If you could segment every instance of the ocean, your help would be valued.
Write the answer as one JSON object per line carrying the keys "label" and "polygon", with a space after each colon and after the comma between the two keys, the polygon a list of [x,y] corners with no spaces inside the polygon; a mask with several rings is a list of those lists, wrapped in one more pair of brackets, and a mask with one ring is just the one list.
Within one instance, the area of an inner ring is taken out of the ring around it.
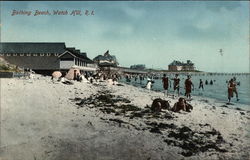
{"label": "ocean", "polygon": [[[227,102],[228,98],[227,87],[227,81],[228,81],[235,76],[229,75],[204,75],[206,76],[198,75],[192,75],[191,79],[194,85],[194,91],[192,91],[191,95],[198,96],[213,98],[218,100],[222,102]],[[250,105],[250,75],[238,75],[234,77],[236,77],[236,81],[241,83],[237,86],[238,95],[240,100],[236,102],[236,98],[235,94],[231,101],[231,102],[235,104],[239,103],[241,104]],[[136,82],[134,78],[131,79],[131,82],[126,82],[126,78],[123,78],[119,81],[139,87],[145,87],[147,82],[147,78],[144,79],[141,83],[140,85],[139,77]],[[154,84],[153,82],[152,90],[159,91],[163,91],[161,76],[159,79],[154,79]],[[180,93],[183,97],[185,92],[184,89],[184,84],[186,77],[186,75],[179,75],[180,81]],[[204,86],[204,91],[198,88],[200,79],[202,79]],[[171,88],[169,88],[169,92],[173,94],[173,80],[171,80]],[[171,79],[174,78],[174,74],[167,76]],[[209,84],[211,80],[213,81],[213,85]],[[208,85],[205,84],[206,79],[208,81]]]}

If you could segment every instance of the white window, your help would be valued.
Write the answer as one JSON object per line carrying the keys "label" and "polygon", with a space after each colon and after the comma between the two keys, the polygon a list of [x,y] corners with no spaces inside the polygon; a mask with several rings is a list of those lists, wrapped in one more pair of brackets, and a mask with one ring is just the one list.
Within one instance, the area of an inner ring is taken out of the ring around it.
{"label": "white window", "polygon": [[20,56],[24,56],[23,52],[22,54],[21,52]]}
{"label": "white window", "polygon": [[27,56],[31,56],[31,54],[29,53],[27,53]]}
{"label": "white window", "polygon": [[4,56],[4,54],[0,53],[0,56]]}
{"label": "white window", "polygon": [[7,56],[11,56],[11,54],[7,53]]}
{"label": "white window", "polygon": [[55,52],[55,56],[58,56],[60,54],[56,53]]}
{"label": "white window", "polygon": [[44,56],[44,53],[40,53],[40,56]]}
{"label": "white window", "polygon": [[33,56],[37,56],[36,52],[35,54],[34,52]]}
{"label": "white window", "polygon": [[16,52],[15,54],[14,52],[13,56],[17,56]]}
{"label": "white window", "polygon": [[46,56],[51,56],[51,54],[49,53],[47,53]]}

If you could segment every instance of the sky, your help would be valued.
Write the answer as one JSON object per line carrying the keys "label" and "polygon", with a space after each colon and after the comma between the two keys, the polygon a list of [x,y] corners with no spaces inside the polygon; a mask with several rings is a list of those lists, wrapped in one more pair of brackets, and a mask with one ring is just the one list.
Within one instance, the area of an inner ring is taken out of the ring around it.
{"label": "sky", "polygon": [[[119,1],[115,2],[109,1],[104,1],[100,2],[92,1],[85,2],[77,1],[65,2],[67,1],[55,2],[51,1],[11,2],[1,2],[1,42],[65,42],[67,47],[75,47],[83,52],[87,52],[88,58],[93,58],[98,55],[102,54],[109,50],[111,55],[115,55],[121,66],[128,67],[135,64],[145,64],[147,68],[166,69],[173,60],[184,61],[191,60],[195,65],[198,70],[210,72],[249,72],[250,65],[249,44],[249,1],[181,1],[159,1],[155,2],[149,1]],[[20,11],[31,11],[31,15],[12,15],[13,10]],[[51,15],[42,15],[34,16],[35,10],[44,11],[49,11]],[[56,10],[63,11],[67,11],[69,15],[53,15]],[[69,14],[74,10],[81,10],[81,16],[78,15],[74,16]],[[87,9],[91,14],[92,10],[94,15],[85,15]],[[218,51],[222,49],[222,54]]]}

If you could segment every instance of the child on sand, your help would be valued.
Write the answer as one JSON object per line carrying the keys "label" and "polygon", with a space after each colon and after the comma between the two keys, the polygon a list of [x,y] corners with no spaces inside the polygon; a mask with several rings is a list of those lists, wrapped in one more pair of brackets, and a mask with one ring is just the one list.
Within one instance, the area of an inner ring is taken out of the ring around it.
{"label": "child on sand", "polygon": [[192,76],[188,75],[186,80],[185,81],[185,91],[186,91],[185,95],[186,95],[188,99],[191,99],[191,91],[193,86],[194,88],[192,81],[191,82],[191,77]]}

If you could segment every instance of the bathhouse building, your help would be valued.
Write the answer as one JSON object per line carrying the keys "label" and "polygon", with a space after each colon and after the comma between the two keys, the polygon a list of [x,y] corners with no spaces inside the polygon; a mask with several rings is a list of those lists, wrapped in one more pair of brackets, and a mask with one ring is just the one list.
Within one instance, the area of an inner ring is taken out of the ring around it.
{"label": "bathhouse building", "polygon": [[58,70],[62,71],[67,70],[73,66],[78,66],[81,70],[86,71],[96,71],[96,66],[92,60],[88,58],[86,53],[82,52],[74,48],[67,48],[65,43],[44,43],[38,42],[40,43],[30,42],[11,42],[9,43],[5,42],[0,44],[0,56],[4,59],[9,63],[17,66],[24,69],[31,69],[37,73],[45,74],[49,74],[54,71]]}

